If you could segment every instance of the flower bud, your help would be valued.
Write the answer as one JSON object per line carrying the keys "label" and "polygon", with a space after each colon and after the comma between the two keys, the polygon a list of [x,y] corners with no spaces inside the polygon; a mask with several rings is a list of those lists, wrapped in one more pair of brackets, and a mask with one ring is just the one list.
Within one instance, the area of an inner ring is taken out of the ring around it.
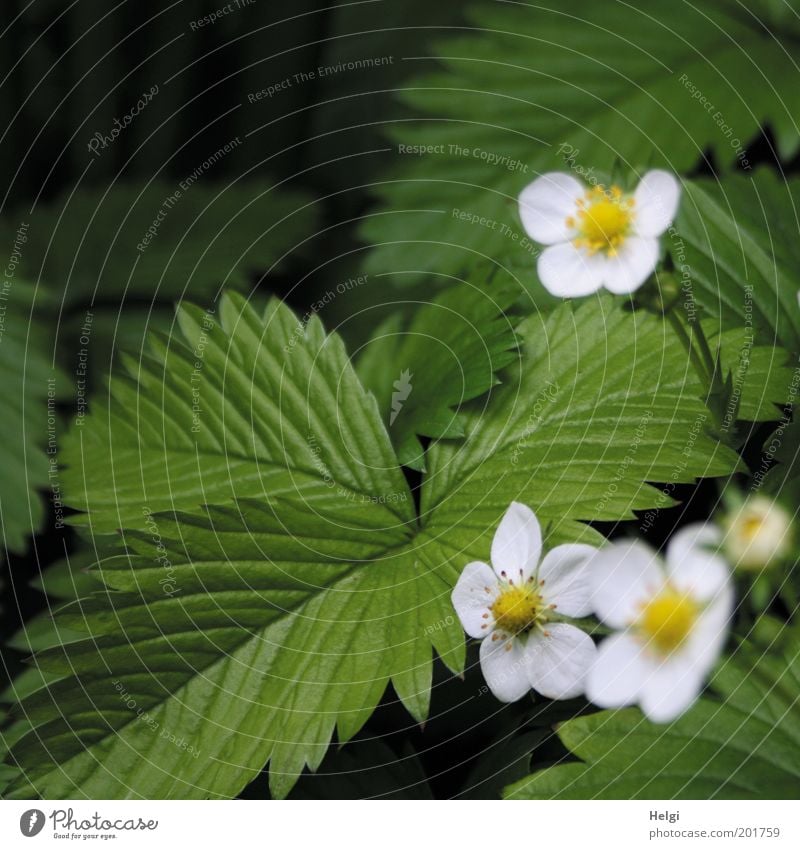
{"label": "flower bud", "polygon": [[748,498],[728,514],[724,522],[726,532],[725,541],[726,552],[732,563],[740,569],[755,570],[766,568],[788,556],[793,540],[793,525],[791,516],[780,504],[765,495],[756,495]]}

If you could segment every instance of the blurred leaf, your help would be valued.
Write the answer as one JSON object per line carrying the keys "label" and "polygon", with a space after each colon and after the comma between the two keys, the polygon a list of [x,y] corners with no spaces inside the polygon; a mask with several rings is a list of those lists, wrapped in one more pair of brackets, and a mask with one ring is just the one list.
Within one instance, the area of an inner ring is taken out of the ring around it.
{"label": "blurred leaf", "polygon": [[[200,300],[215,293],[222,286],[245,289],[252,284],[251,275],[271,272],[295,251],[302,252],[305,241],[316,231],[317,206],[309,197],[255,181],[214,184],[201,179],[185,188],[178,183],[116,184],[105,190],[78,190],[24,215],[29,224],[28,241],[22,260],[28,277],[40,280],[67,303],[145,299],[170,301],[187,297]],[[17,215],[6,219],[5,228],[16,227]]]}
{"label": "blurred leaf", "polygon": [[718,183],[705,180],[687,184],[677,223],[679,237],[670,243],[675,264],[685,267],[694,297],[707,313],[717,318],[723,328],[747,328],[758,345],[779,345],[794,353],[800,352],[800,308],[797,301],[800,284],[800,241],[797,237],[799,228],[800,182],[796,180],[783,181],[767,169],[760,169],[752,176],[730,176]]}
{"label": "blurred leaf", "polygon": [[[384,0],[378,3],[336,4],[329,9],[329,37],[320,46],[322,51],[316,65],[325,72],[316,76],[314,88],[315,102],[311,118],[314,132],[308,143],[311,160],[332,163],[321,170],[320,176],[329,190],[345,190],[339,202],[359,209],[362,200],[361,194],[351,191],[355,185],[375,178],[385,166],[387,144],[380,132],[381,126],[398,121],[401,111],[392,93],[402,90],[407,76],[435,63],[419,56],[420,34],[464,26],[460,5],[431,3],[427,0]],[[414,55],[414,62],[406,61],[409,54]],[[343,158],[348,165],[342,168]]]}
{"label": "blurred leaf", "polygon": [[513,322],[503,314],[515,299],[512,290],[498,291],[465,283],[455,285],[431,301],[419,301],[410,320],[404,323],[392,317],[380,326],[362,352],[357,369],[364,385],[376,398],[401,463],[417,469],[424,469],[424,450],[416,435],[437,439],[463,437],[463,426],[458,411],[461,405],[485,393],[498,382],[496,372],[518,358]]}
{"label": "blurred leaf", "polygon": [[520,226],[516,203],[520,190],[542,172],[573,170],[579,176],[663,166],[680,174],[692,170],[707,149],[725,167],[748,155],[745,146],[761,133],[760,122],[769,123],[788,156],[796,149],[798,133],[793,117],[800,109],[800,96],[793,38],[762,26],[763,0],[744,7],[736,0],[711,0],[700,7],[682,3],[678,14],[672,4],[651,0],[636,2],[581,0],[566,7],[559,1],[482,3],[468,13],[475,30],[419,53],[439,55],[442,71],[411,80],[401,98],[415,110],[416,119],[398,123],[388,132],[398,160],[374,190],[380,202],[376,214],[364,220],[360,234],[373,247],[366,264],[367,272],[408,273],[404,281],[429,272],[456,273],[484,256],[496,258],[512,251],[529,262],[531,276],[535,275],[535,253]]}
{"label": "blurred leaf", "polygon": [[703,698],[681,718],[666,726],[648,722],[637,709],[606,711],[568,721],[558,727],[559,738],[582,761],[546,768],[505,789],[507,799],[797,799],[800,788],[800,646],[795,640],[778,656],[745,650],[725,662],[712,683],[724,701]]}
{"label": "blurred leaf", "polygon": [[458,794],[458,799],[498,799],[502,797],[504,787],[528,774],[533,749],[552,732],[542,729],[535,729],[494,741],[475,762],[464,785],[464,789]]}
{"label": "blurred leaf", "polygon": [[[45,513],[45,497],[61,498],[58,450],[61,427],[61,418],[58,405],[65,393],[64,373],[53,362],[52,338],[34,308],[34,287],[20,280],[7,278],[0,294],[0,363],[5,385],[4,435],[0,445],[0,464],[3,470],[0,480],[0,516],[3,546],[0,557],[8,551],[22,552],[30,536],[41,529]],[[42,303],[41,297],[36,296],[36,305]]]}

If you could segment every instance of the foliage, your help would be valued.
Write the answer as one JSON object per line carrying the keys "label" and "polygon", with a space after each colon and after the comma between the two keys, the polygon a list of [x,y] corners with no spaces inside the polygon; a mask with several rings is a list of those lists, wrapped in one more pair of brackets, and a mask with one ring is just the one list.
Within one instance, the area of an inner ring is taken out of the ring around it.
{"label": "foliage", "polygon": [[66,392],[64,371],[54,365],[51,341],[37,309],[44,302],[35,287],[21,280],[12,280],[4,287],[0,315],[0,364],[5,382],[4,438],[0,442],[0,462],[4,471],[0,477],[0,518],[2,522],[2,549],[0,556],[24,550],[29,536],[41,528],[46,509],[42,493],[48,489],[60,502],[60,482],[57,465],[53,467],[60,430],[60,414],[56,405]]}
{"label": "foliage", "polygon": [[[29,224],[28,243],[22,260],[29,279],[42,280],[66,303],[128,300],[138,298],[169,301],[186,297],[200,300],[215,293],[222,285],[240,289],[248,287],[254,274],[270,272],[292,252],[298,250],[314,231],[317,212],[312,199],[302,194],[283,191],[267,183],[255,181],[219,185],[196,179],[183,186],[154,180],[145,185],[118,183],[104,190],[85,189],[71,192],[24,215]],[[7,216],[4,228],[11,231],[20,215]]]}
{"label": "foliage", "polygon": [[502,313],[514,300],[513,290],[495,291],[482,281],[476,286],[451,287],[431,302],[419,304],[410,321],[404,323],[400,315],[392,316],[378,328],[360,356],[358,370],[364,384],[375,396],[401,463],[419,469],[423,468],[423,448],[415,435],[437,439],[462,437],[464,433],[461,416],[453,409],[487,392],[497,381],[496,372],[517,358],[513,325]]}
{"label": "foliage", "polygon": [[[24,763],[26,779],[12,789],[19,796],[35,791],[50,797],[141,792],[156,796],[234,795],[270,759],[272,792],[284,796],[305,766],[319,766],[333,732],[347,741],[368,718],[390,679],[401,701],[419,722],[428,714],[432,646],[454,672],[463,668],[463,637],[451,614],[449,591],[467,556],[487,558],[490,535],[513,490],[550,522],[548,541],[599,538],[578,520],[627,518],[633,510],[670,503],[645,480],[685,479],[731,473],[738,456],[707,433],[707,416],[681,349],[668,341],[657,318],[627,312],[606,297],[524,321],[518,329],[525,355],[486,402],[473,401],[464,439],[433,444],[418,518],[375,402],[359,383],[337,336],[326,336],[316,315],[305,326],[274,300],[261,317],[237,295],[222,300],[218,316],[184,305],[176,317],[183,339],[152,337],[149,354],[126,360],[128,374],[113,376],[110,400],[73,432],[64,450],[72,467],[64,482],[70,504],[89,512],[74,519],[100,532],[122,527],[127,553],[106,558],[98,568],[109,590],[65,609],[58,619],[65,627],[87,629],[91,638],[39,653],[38,668],[66,677],[23,700],[20,709],[36,728],[11,750]],[[153,746],[160,732],[191,742],[196,758],[178,746]],[[98,753],[115,763],[114,778],[98,767]],[[534,420],[530,400],[547,391]],[[128,698],[148,715],[145,722],[127,705]]]}
{"label": "foliage", "polygon": [[720,698],[705,697],[678,720],[664,727],[647,722],[638,710],[604,711],[562,723],[557,730],[562,741],[579,760],[543,769],[507,788],[507,798],[544,799],[592,798],[609,799],[751,799],[796,799],[800,788],[800,644],[795,640],[778,649],[773,645],[769,656],[744,648],[724,663],[714,678],[713,687]]}
{"label": "foliage", "polygon": [[411,81],[401,97],[418,118],[392,125],[389,137],[396,147],[397,163],[392,173],[376,186],[379,213],[365,220],[360,234],[373,247],[365,267],[371,272],[402,273],[456,273],[482,257],[527,259],[533,276],[536,247],[524,239],[514,207],[520,190],[542,172],[567,169],[593,180],[609,172],[663,166],[679,173],[692,170],[706,151],[725,167],[738,160],[727,128],[734,128],[742,149],[760,133],[760,122],[769,121],[783,156],[796,152],[800,140],[792,117],[799,107],[790,33],[765,27],[769,3],[750,4],[746,11],[734,0],[715,0],[700,7],[683,5],[679,14],[659,0],[603,4],[582,0],[566,8],[558,2],[483,3],[470,10],[469,18],[476,31],[442,41],[436,49],[443,70]]}
{"label": "foliage", "polygon": [[[510,705],[498,703],[483,678],[479,645],[466,639],[450,596],[467,563],[489,560],[493,536],[511,501],[522,501],[540,518],[545,547],[645,535],[657,546],[694,520],[716,522],[751,491],[775,495],[793,515],[800,497],[800,425],[794,412],[800,376],[798,129],[798,16],[782,1],[694,3],[482,0],[468,10],[400,0],[332,7],[253,4],[196,29],[180,3],[145,19],[121,8],[102,15],[45,1],[15,17],[9,71],[0,98],[9,116],[0,151],[8,177],[0,228],[9,258],[0,287],[0,358],[8,391],[0,486],[4,668],[0,699],[0,795],[11,798],[500,798],[796,798],[800,793],[798,569],[793,555],[733,577],[738,603],[718,667],[696,705],[669,725],[651,725],[637,709],[599,710],[582,697],[552,702],[533,692]],[[675,172],[683,187],[677,219],[663,235],[654,276],[632,297],[556,298],[537,279],[538,246],[525,237],[516,209],[520,189],[553,169],[628,190],[653,166]],[[133,115],[103,149],[87,154],[85,141]],[[609,629],[589,616],[575,623],[596,639]],[[153,85],[153,102],[129,109]]]}
{"label": "foliage", "polygon": [[729,176],[719,182],[705,180],[687,184],[677,224],[678,237],[670,243],[674,260],[686,269],[694,296],[707,313],[716,317],[723,327],[746,328],[757,343],[781,345],[796,355],[800,350],[800,314],[797,297],[800,286],[800,252],[797,239],[799,190],[797,180],[781,181],[772,171],[761,169],[752,176]]}

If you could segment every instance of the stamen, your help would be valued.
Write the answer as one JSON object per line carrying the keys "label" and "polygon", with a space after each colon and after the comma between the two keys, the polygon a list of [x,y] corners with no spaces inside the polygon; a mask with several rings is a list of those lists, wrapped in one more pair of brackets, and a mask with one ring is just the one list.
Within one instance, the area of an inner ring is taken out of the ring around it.
{"label": "stamen", "polygon": [[577,201],[577,215],[566,218],[565,223],[570,230],[577,231],[572,243],[591,254],[602,252],[609,256],[616,256],[632,228],[632,215],[633,198],[624,196],[620,187],[612,186],[607,190],[602,186],[596,185],[581,199]]}
{"label": "stamen", "polygon": [[512,582],[508,582],[492,605],[491,610],[498,628],[513,634],[525,633],[538,623],[544,621],[545,606],[539,593],[527,583],[521,586],[515,586]]}
{"label": "stamen", "polygon": [[700,613],[701,608],[693,598],[669,585],[657,595],[653,597],[642,607],[642,611],[636,625],[647,647],[654,649],[661,655],[667,655],[679,648],[690,634]]}

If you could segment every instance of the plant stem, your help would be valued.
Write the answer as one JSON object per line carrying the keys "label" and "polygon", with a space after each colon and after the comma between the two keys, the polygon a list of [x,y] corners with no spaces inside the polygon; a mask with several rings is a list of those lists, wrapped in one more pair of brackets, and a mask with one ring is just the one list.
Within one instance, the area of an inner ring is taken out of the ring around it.
{"label": "plant stem", "polygon": [[709,372],[705,362],[698,353],[687,330],[682,321],[680,314],[675,309],[669,309],[665,314],[674,330],[687,352],[700,380],[710,386],[713,374],[713,371]]}
{"label": "plant stem", "polygon": [[693,335],[696,335],[702,355],[704,359],[710,380],[713,381],[717,366],[716,360],[711,350],[700,321],[695,321],[692,325]]}

